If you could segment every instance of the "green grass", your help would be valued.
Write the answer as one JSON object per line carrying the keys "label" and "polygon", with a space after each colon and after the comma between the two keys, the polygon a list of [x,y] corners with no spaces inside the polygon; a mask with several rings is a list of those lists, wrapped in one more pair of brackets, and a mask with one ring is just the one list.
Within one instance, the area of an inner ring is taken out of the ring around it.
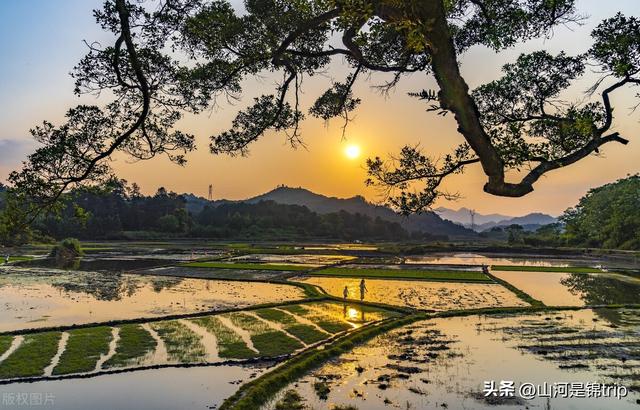
{"label": "green grass", "polygon": [[500,265],[492,265],[490,269],[497,271],[515,271],[538,272],[547,272],[570,273],[599,273],[603,272],[601,269],[589,267],[569,267],[547,266],[522,266]]}
{"label": "green grass", "polygon": [[157,343],[150,333],[144,329],[141,325],[135,324],[124,324],[119,327],[119,339],[116,348],[116,352],[109,360],[104,363],[104,368],[123,367],[137,363],[151,352],[155,350]]}
{"label": "green grass", "polygon": [[292,313],[303,317],[309,313],[309,310],[305,308],[301,305],[286,305],[288,306],[283,306],[279,308],[282,309]]}
{"label": "green grass", "polygon": [[257,356],[258,354],[247,347],[247,346],[242,339],[237,333],[223,325],[221,321],[214,316],[208,316],[204,317],[191,319],[191,321],[214,334],[217,340],[219,356],[222,358],[237,359],[249,359]]}
{"label": "green grass", "polygon": [[281,265],[273,264],[251,263],[236,263],[214,262],[192,262],[179,265],[183,267],[204,268],[227,269],[252,270],[290,271],[305,271],[313,268],[308,266],[294,265]]}
{"label": "green grass", "polygon": [[206,351],[201,342],[201,337],[193,332],[180,322],[174,320],[170,321],[154,322],[149,325],[156,331],[165,343],[169,359],[183,363],[203,362],[206,357]]}
{"label": "green grass", "polygon": [[0,363],[0,379],[23,377],[33,377],[43,375],[44,369],[48,366],[58,350],[58,344],[61,336],[61,332],[44,332],[24,336],[24,340],[17,350],[10,355],[7,359]]}
{"label": "green grass", "polygon": [[295,318],[288,314],[275,309],[259,309],[254,312],[263,319],[281,324],[287,332],[293,335],[307,344],[311,344],[326,339],[328,335],[318,330],[312,326],[305,324],[299,323]]}
{"label": "green grass", "polygon": [[352,327],[349,323],[337,319],[330,315],[326,315],[306,308],[300,305],[281,306],[282,309],[303,317],[311,321],[327,332],[333,334],[352,329]]}
{"label": "green grass", "polygon": [[273,410],[303,410],[307,407],[304,404],[304,400],[299,393],[294,390],[288,390],[284,395],[282,399],[277,402]]}
{"label": "green grass", "polygon": [[[34,258],[31,256],[10,256],[9,258],[9,262],[13,262],[24,261],[32,260]],[[2,261],[4,261],[4,258],[2,258]]]}
{"label": "green grass", "polygon": [[323,270],[313,272],[309,275],[318,276],[329,276],[342,277],[365,278],[407,279],[412,279],[432,281],[463,282],[489,282],[492,280],[483,273],[478,271],[446,271],[410,269],[376,269],[364,268],[360,269],[346,268],[328,268]]}
{"label": "green grass", "polygon": [[11,345],[14,338],[13,336],[7,336],[9,335],[5,336],[0,336],[0,355],[4,354],[9,348]]}
{"label": "green grass", "polygon": [[288,336],[283,332],[273,329],[261,321],[251,316],[240,313],[231,313],[226,316],[237,326],[249,332],[253,345],[259,352],[262,357],[273,357],[288,354],[303,347],[298,341]]}
{"label": "green grass", "polygon": [[57,365],[53,370],[53,374],[57,375],[88,372],[94,370],[101,355],[107,354],[109,350],[109,346],[112,336],[112,331],[111,327],[102,326],[71,330],[69,332],[69,339]]}

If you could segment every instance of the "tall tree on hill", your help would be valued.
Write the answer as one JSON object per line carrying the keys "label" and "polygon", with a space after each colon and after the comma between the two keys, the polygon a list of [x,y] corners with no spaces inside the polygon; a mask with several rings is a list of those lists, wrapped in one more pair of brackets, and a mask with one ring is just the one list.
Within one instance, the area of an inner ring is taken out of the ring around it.
{"label": "tall tree on hill", "polygon": [[[368,183],[386,190],[391,205],[405,213],[425,211],[439,196],[447,195],[440,187],[445,178],[478,163],[486,175],[485,191],[493,195],[517,197],[530,193],[541,176],[579,161],[612,142],[627,144],[627,140],[612,130],[614,122],[611,94],[622,87],[640,84],[640,20],[619,14],[602,22],[592,33],[593,45],[585,54],[574,56],[539,51],[524,55],[504,67],[504,77],[471,91],[459,71],[459,57],[474,46],[485,46],[498,51],[533,38],[549,36],[556,26],[580,20],[573,0],[245,0],[245,10],[240,14],[226,0],[164,0],[149,6],[128,0],[106,0],[104,8],[95,13],[99,25],[115,34],[111,47],[93,45],[73,73],[77,94],[107,91],[116,98],[103,107],[81,105],[68,111],[66,123],[57,127],[47,122],[31,131],[43,147],[31,155],[21,171],[11,174],[10,181],[20,195],[37,210],[55,203],[60,194],[77,185],[103,181],[109,175],[109,158],[118,151],[143,160],[165,153],[175,163],[184,164],[184,154],[194,148],[193,136],[174,129],[184,112],[201,112],[221,96],[236,98],[242,93],[241,80],[265,72],[282,72],[282,80],[272,92],[256,98],[253,105],[238,114],[229,130],[211,137],[210,149],[214,154],[247,155],[249,145],[270,130],[284,133],[293,147],[303,142],[298,128],[305,115],[299,101],[303,77],[324,72],[332,60],[339,57],[351,71],[342,81],[336,81],[307,109],[310,115],[324,119],[341,118],[345,125],[361,101],[353,93],[354,84],[374,72],[388,73],[391,79],[379,88],[388,92],[406,75],[423,72],[435,76],[439,90],[417,90],[413,95],[427,104],[427,110],[455,116],[462,142],[443,158],[434,158],[411,146],[403,147],[396,159],[385,160],[378,157],[368,160]],[[584,73],[588,64],[597,66],[604,76],[592,89],[592,100],[584,103],[559,102],[563,91]],[[520,180],[509,182],[506,177],[507,171],[529,169]]]}

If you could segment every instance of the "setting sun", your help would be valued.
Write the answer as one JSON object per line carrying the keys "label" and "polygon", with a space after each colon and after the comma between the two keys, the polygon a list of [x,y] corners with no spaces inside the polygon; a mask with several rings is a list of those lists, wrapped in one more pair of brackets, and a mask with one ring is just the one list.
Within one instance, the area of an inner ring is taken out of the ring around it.
{"label": "setting sun", "polygon": [[346,147],[345,151],[345,155],[350,159],[355,159],[359,157],[361,152],[360,147],[356,145],[350,145]]}

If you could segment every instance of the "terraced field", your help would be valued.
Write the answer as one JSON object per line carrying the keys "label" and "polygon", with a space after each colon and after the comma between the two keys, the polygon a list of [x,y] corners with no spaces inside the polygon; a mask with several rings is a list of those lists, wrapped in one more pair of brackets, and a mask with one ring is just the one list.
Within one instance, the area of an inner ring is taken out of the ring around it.
{"label": "terraced field", "polygon": [[0,336],[0,379],[11,379],[86,374],[121,369],[131,369],[162,365],[216,363],[232,360],[242,360],[259,358],[268,359],[287,355],[323,341],[336,334],[397,315],[391,311],[355,305],[329,302],[317,302],[241,311],[182,319],[153,321],[146,323],[131,323],[114,326],[101,326],[9,336]]}
{"label": "terraced field", "polygon": [[[209,257],[214,249],[195,249],[185,243],[179,251],[165,252],[154,243],[154,254],[168,258],[165,265],[129,274],[9,267],[2,278],[5,294],[13,294],[24,309],[5,309],[4,334],[0,334],[0,394],[45,385],[64,400],[81,396],[101,410],[118,407],[116,398],[103,399],[104,390],[172,410],[187,402],[224,409],[311,409],[466,408],[493,409],[497,403],[545,408],[569,408],[561,403],[489,402],[480,393],[481,381],[504,377],[506,368],[517,382],[560,380],[599,380],[627,385],[632,393],[625,403],[635,406],[640,390],[640,313],[632,308],[638,301],[637,278],[601,272],[592,264],[567,269],[562,261],[529,267],[510,267],[509,261],[486,259],[466,263],[458,257],[429,262],[375,252],[373,248],[319,246],[315,247],[234,244]],[[82,315],[61,322],[50,308],[33,318],[23,312],[33,310],[27,302],[33,294],[33,303],[47,304],[47,298],[65,298]],[[101,252],[121,252],[120,258],[146,258],[145,252],[129,255],[122,247],[94,246],[91,252],[97,263]],[[131,304],[143,287],[147,293],[143,299],[153,301],[141,315]],[[90,408],[63,400],[56,408]],[[361,304],[359,283],[365,277],[367,291]],[[83,294],[92,295],[91,309],[86,311]],[[479,263],[495,267],[490,275],[484,274]],[[56,287],[36,290],[45,279]],[[572,310],[548,310],[560,305],[570,305]],[[583,306],[606,305],[610,308],[594,310]],[[7,308],[12,300],[2,299]],[[342,302],[345,287],[348,300]]]}

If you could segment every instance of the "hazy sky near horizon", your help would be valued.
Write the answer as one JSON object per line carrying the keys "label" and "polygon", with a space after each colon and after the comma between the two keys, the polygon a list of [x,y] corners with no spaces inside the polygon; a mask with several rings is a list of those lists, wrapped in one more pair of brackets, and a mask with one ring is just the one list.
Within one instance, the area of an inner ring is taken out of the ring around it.
{"label": "hazy sky near horizon", "polygon": [[[371,86],[383,82],[386,77],[379,75],[357,85],[356,94],[364,100],[347,130],[346,141],[341,139],[341,121],[335,120],[326,125],[322,120],[308,119],[303,123],[302,132],[307,149],[290,149],[284,135],[271,133],[252,145],[249,157],[214,156],[208,151],[209,136],[229,128],[236,112],[250,104],[254,96],[272,92],[274,83],[279,77],[268,76],[245,81],[243,100],[232,106],[221,100],[218,107],[209,113],[185,117],[179,128],[197,135],[198,150],[187,155],[188,163],[184,168],[174,165],[164,158],[135,163],[119,155],[113,163],[119,177],[139,183],[145,193],[152,193],[160,186],[179,192],[191,192],[206,197],[209,184],[213,184],[215,198],[241,199],[259,194],[279,185],[300,186],[325,195],[347,197],[360,194],[371,200],[380,200],[377,192],[364,186],[364,160],[369,156],[394,154],[405,144],[420,144],[426,152],[443,155],[463,140],[450,116],[444,118],[425,112],[425,105],[407,96],[407,92],[435,88],[435,80],[423,73],[405,79],[389,97],[380,96]],[[67,110],[80,102],[72,93],[73,82],[68,74],[87,50],[83,40],[107,43],[112,39],[95,24],[91,10],[101,6],[103,0],[2,0],[0,6],[0,181],[34,149],[28,130],[45,119],[60,125]],[[518,199],[495,197],[481,191],[486,178],[478,166],[469,167],[464,174],[451,177],[446,183],[447,191],[461,193],[462,198],[456,202],[439,201],[438,206],[475,208],[478,212],[520,215],[537,210],[557,215],[573,204],[591,188],[640,171],[640,142],[637,135],[640,112],[631,113],[637,89],[616,92],[613,99],[616,109],[615,130],[632,141],[629,145],[610,144],[605,146],[600,157],[592,157],[570,167],[549,173],[538,182],[532,194]],[[544,48],[554,52],[564,51],[574,54],[586,51],[591,43],[589,33],[599,21],[621,11],[628,15],[640,15],[640,7],[636,0],[578,0],[579,11],[589,17],[582,26],[558,27],[552,39],[532,41],[498,54],[482,48],[473,49],[462,57],[462,73],[472,88],[499,77],[502,64],[515,60],[518,54]],[[346,74],[339,59],[328,74],[304,79],[303,106],[307,107],[331,82],[331,77],[341,81]],[[585,100],[584,92],[599,77],[591,74],[570,89],[569,100]],[[356,160],[345,157],[344,150],[349,143],[359,145],[363,154]],[[93,97],[82,97],[82,102],[97,103]]]}

